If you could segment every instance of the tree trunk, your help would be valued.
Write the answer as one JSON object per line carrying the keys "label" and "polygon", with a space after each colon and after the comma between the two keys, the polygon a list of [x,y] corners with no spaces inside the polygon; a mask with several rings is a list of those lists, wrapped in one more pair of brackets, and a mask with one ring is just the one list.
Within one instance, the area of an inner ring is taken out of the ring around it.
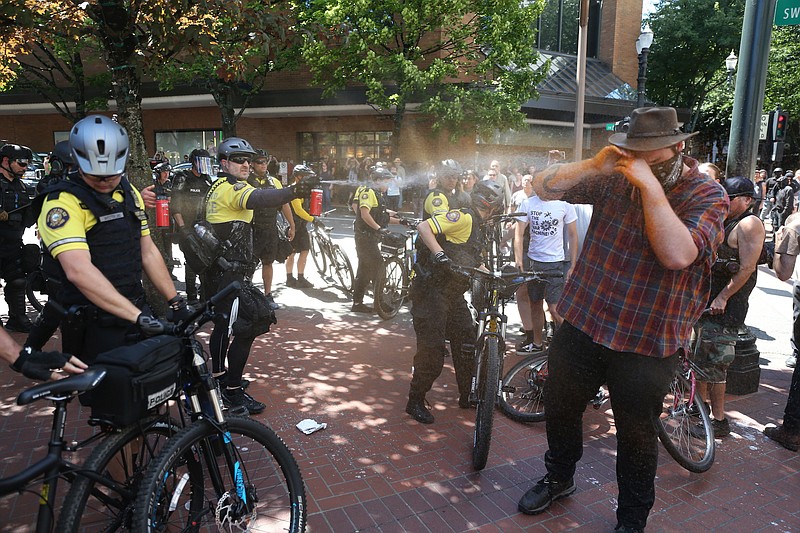
{"label": "tree trunk", "polygon": [[219,80],[212,80],[209,85],[212,94],[218,106],[220,113],[223,138],[236,136],[236,123],[237,119],[235,109],[235,89],[229,84]]}
{"label": "tree trunk", "polygon": [[393,158],[401,156],[399,150],[402,130],[406,108],[405,100],[401,100],[396,107],[393,119],[393,126],[391,142],[392,152],[392,156]]}

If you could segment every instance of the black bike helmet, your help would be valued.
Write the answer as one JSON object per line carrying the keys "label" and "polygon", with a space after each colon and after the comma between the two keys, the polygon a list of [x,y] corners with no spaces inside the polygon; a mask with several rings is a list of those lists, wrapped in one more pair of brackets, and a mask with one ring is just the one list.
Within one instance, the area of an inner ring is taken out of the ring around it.
{"label": "black bike helmet", "polygon": [[266,150],[260,149],[256,149],[255,151],[256,153],[254,157],[257,158],[261,158],[268,159],[269,155]]}
{"label": "black bike helmet", "polygon": [[66,165],[75,165],[74,160],[69,143],[69,141],[61,141],[56,143],[52,152],[49,154],[51,166],[56,159]]}
{"label": "black bike helmet", "polygon": [[387,168],[380,166],[381,167],[376,166],[370,174],[370,179],[374,181],[386,180],[387,179],[394,179],[395,177]]}
{"label": "black bike helmet", "polygon": [[153,170],[156,174],[160,174],[162,172],[171,172],[172,170],[172,166],[167,162],[163,162],[158,164],[153,168]]}
{"label": "black bike helmet", "polygon": [[246,155],[251,156],[256,155],[256,152],[247,140],[236,137],[230,137],[222,141],[218,147],[218,155],[220,159],[227,159],[235,155]]}
{"label": "black bike helmet", "polygon": [[313,176],[317,173],[309,166],[303,163],[301,164],[295,165],[292,171],[292,178],[297,178],[297,179],[301,178],[305,176]]}
{"label": "black bike helmet", "polygon": [[69,141],[73,157],[82,172],[96,176],[113,176],[124,173],[129,151],[129,141],[127,132],[123,127],[106,116],[98,115],[90,115],[75,124],[70,132]]}
{"label": "black bike helmet", "polygon": [[15,144],[4,144],[0,149],[0,161],[4,158],[9,158],[9,160],[24,159],[28,160],[30,162],[32,159],[32,151],[27,147]]}
{"label": "black bike helmet", "polygon": [[483,208],[490,211],[494,211],[503,208],[504,202],[504,193],[503,186],[492,180],[484,180],[479,182],[475,185],[471,194],[472,204],[474,207]]}
{"label": "black bike helmet", "polygon": [[440,162],[436,169],[436,178],[448,178],[453,177],[458,178],[462,175],[464,171],[461,165],[456,161],[452,159],[447,159]]}

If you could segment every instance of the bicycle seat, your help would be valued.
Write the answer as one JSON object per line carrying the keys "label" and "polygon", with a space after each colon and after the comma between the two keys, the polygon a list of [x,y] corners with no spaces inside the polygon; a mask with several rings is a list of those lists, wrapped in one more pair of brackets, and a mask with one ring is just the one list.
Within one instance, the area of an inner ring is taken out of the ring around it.
{"label": "bicycle seat", "polygon": [[17,404],[21,406],[29,404],[37,400],[51,396],[83,392],[95,388],[106,375],[106,370],[99,368],[91,368],[80,374],[73,375],[57,381],[43,383],[27,389],[18,395],[17,400]]}

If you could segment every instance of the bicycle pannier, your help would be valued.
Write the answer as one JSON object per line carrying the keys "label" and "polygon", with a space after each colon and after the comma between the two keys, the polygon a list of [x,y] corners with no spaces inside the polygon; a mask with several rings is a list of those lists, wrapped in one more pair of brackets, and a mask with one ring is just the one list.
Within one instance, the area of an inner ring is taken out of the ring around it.
{"label": "bicycle pannier", "polygon": [[184,346],[180,338],[163,335],[147,339],[136,344],[122,347],[100,354],[93,365],[106,369],[107,375],[97,388],[92,391],[87,403],[91,406],[91,418],[118,427],[123,427],[134,423],[146,415],[147,411],[164,403],[178,394],[180,387],[180,357]]}
{"label": "bicycle pannier", "polygon": [[224,249],[220,242],[216,237],[209,223],[202,221],[193,225],[192,230],[185,232],[181,237],[179,244],[187,263],[192,270],[197,273],[203,273],[210,267],[216,263],[224,251]]}

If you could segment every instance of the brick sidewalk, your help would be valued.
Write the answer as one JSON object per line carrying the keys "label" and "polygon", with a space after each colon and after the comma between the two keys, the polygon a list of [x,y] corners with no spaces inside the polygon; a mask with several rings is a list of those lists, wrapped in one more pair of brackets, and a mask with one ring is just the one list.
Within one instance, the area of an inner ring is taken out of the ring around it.
{"label": "brick sidewalk", "polygon": [[[349,304],[335,289],[301,291],[283,288],[275,297],[294,306],[280,311],[278,328],[257,340],[249,368],[252,394],[269,405],[261,420],[269,423],[291,447],[306,480],[309,509],[309,531],[314,533],[364,531],[384,532],[545,531],[611,532],[616,524],[615,439],[610,412],[588,409],[585,417],[586,445],[576,476],[578,491],[535,518],[517,513],[516,501],[544,471],[542,458],[547,446],[543,424],[525,426],[509,420],[497,410],[491,451],[487,468],[473,473],[470,458],[475,411],[457,409],[455,381],[450,362],[429,396],[437,420],[431,427],[418,424],[404,414],[414,339],[408,313],[404,311],[389,323],[348,313]],[[796,495],[800,487],[800,456],[772,443],[761,434],[762,425],[781,419],[791,370],[764,363],[758,393],[727,398],[734,434],[718,443],[714,467],[704,475],[686,472],[661,449],[657,483],[657,500],[648,525],[648,532],[718,532],[800,531],[800,509]],[[4,404],[0,430],[1,469],[6,475],[43,452],[50,423],[40,404],[28,409],[13,406],[14,397],[25,382],[3,365],[0,369],[0,400]],[[28,514],[36,496],[28,494],[0,499],[0,531],[31,531],[33,521]],[[294,425],[305,417],[328,423],[328,428],[308,436],[299,432]]]}

